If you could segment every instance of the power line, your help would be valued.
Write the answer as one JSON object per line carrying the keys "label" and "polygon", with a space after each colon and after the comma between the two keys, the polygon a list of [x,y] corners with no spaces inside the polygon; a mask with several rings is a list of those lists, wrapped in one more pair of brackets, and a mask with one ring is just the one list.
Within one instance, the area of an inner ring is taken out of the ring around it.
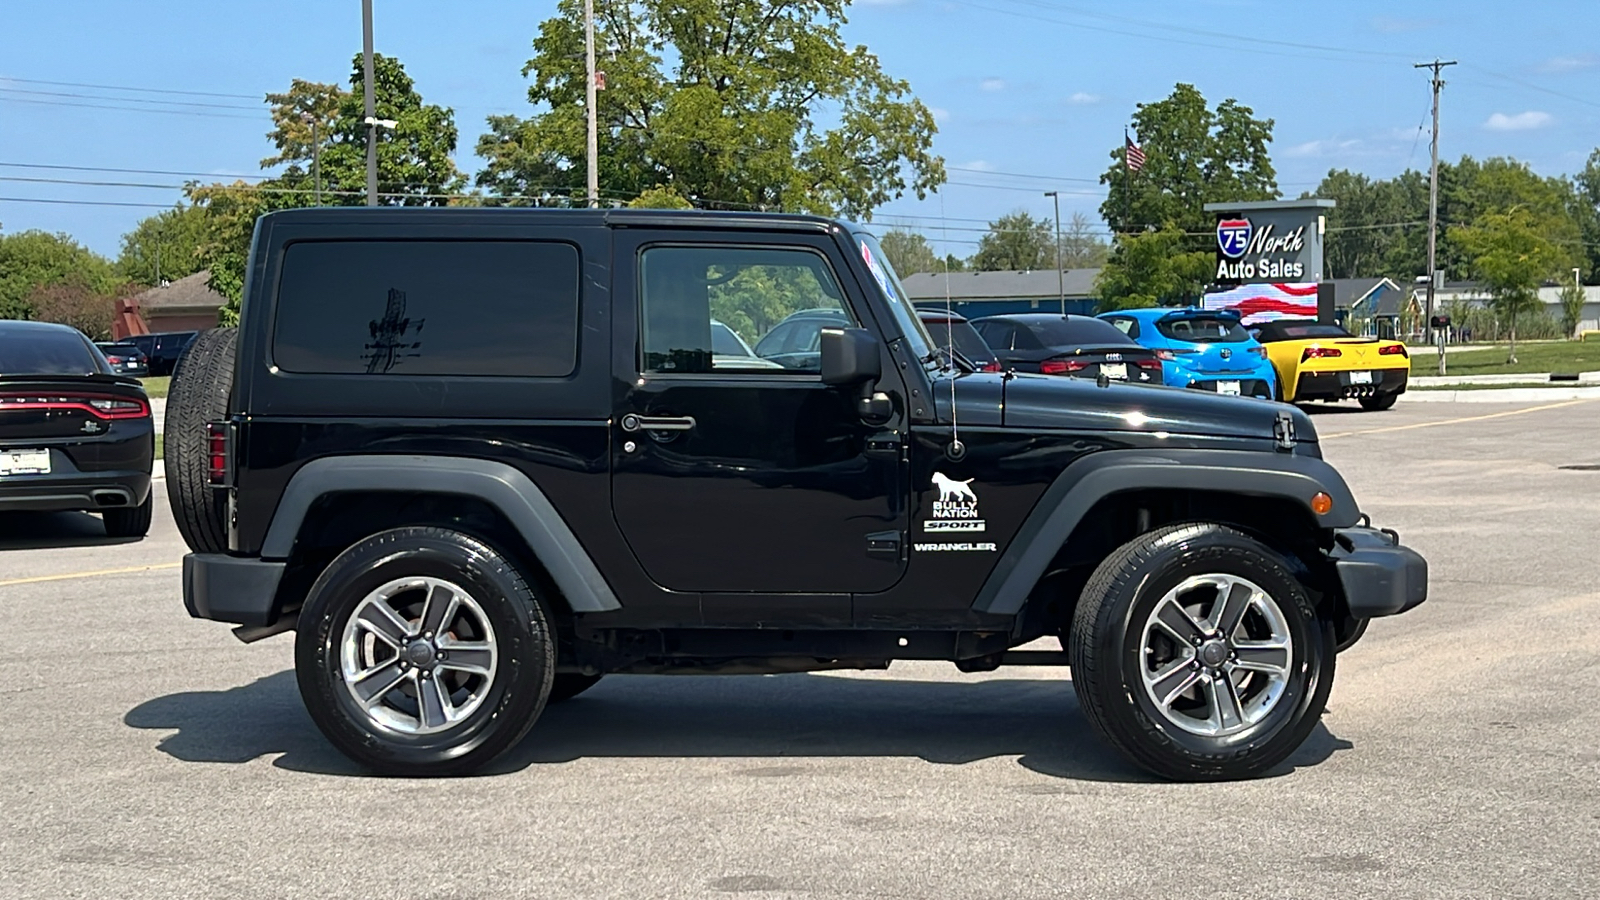
{"label": "power line", "polygon": [[223,104],[189,101],[166,100],[137,97],[110,97],[72,92],[54,91],[41,91],[1,87],[2,92],[38,96],[60,97],[117,102],[152,104],[163,104],[175,106],[243,110],[260,110],[260,106],[247,106],[235,104]]}
{"label": "power line", "polygon": [[164,114],[196,117],[246,119],[258,120],[260,116],[250,116],[192,110],[130,107],[57,100],[41,100],[18,97],[0,96],[0,102],[19,103],[52,106]]}
{"label": "power line", "polygon": [[257,100],[263,98],[266,94],[250,95],[187,90],[93,84],[20,78],[0,75],[0,81],[63,87],[71,87],[104,90],[113,90],[134,92]]}

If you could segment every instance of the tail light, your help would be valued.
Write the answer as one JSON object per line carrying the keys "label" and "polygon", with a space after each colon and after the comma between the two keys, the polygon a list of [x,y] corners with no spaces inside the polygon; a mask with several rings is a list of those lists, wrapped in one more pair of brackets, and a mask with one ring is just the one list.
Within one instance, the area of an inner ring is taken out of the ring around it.
{"label": "tail light", "polygon": [[1314,346],[1306,349],[1302,355],[1302,362],[1312,359],[1319,358],[1333,358],[1342,356],[1342,351],[1337,348],[1331,347],[1320,347]]}
{"label": "tail light", "polygon": [[1147,358],[1135,360],[1135,365],[1143,369],[1148,369],[1158,371],[1162,368],[1160,359]]}
{"label": "tail light", "polygon": [[1159,360],[1170,361],[1176,360],[1176,355],[1172,350],[1158,349],[1155,352]]}
{"label": "tail light", "polygon": [[1401,344],[1396,343],[1382,346],[1379,350],[1379,354],[1384,356],[1397,355],[1408,358],[1408,354],[1405,347]]}
{"label": "tail light", "polygon": [[206,425],[206,431],[208,455],[208,482],[211,486],[222,487],[228,484],[230,468],[230,452],[229,427],[227,423],[219,422],[211,422]]}
{"label": "tail light", "polygon": [[54,395],[22,394],[0,394],[0,412],[28,410],[52,410],[84,412],[103,420],[136,419],[150,416],[150,407],[146,401],[127,397],[88,394]]}
{"label": "tail light", "polygon": [[122,364],[124,360],[122,356],[108,356],[107,359],[108,363],[115,365]]}
{"label": "tail light", "polygon": [[1041,373],[1046,374],[1067,374],[1087,369],[1088,363],[1078,360],[1047,360],[1041,363]]}
{"label": "tail light", "polygon": [[1259,357],[1263,358],[1267,358],[1267,349],[1263,346],[1256,346],[1248,348],[1249,352]]}
{"label": "tail light", "polygon": [[997,373],[1002,371],[1000,364],[996,361],[993,361],[984,363],[979,366],[979,371],[984,372],[992,372]]}

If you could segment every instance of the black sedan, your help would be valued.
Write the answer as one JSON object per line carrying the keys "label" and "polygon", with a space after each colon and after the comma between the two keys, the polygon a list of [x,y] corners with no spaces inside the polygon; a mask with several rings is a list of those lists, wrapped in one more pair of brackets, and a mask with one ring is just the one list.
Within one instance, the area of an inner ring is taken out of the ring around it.
{"label": "black sedan", "polygon": [[918,308],[917,312],[929,334],[940,348],[947,349],[953,346],[956,352],[967,359],[979,372],[1000,372],[1001,366],[995,355],[965,317],[952,311],[931,308],[925,309]]}
{"label": "black sedan", "polygon": [[149,375],[149,362],[145,354],[135,344],[128,342],[97,342],[96,346],[105,357],[113,372],[136,377],[144,377]]}
{"label": "black sedan", "polygon": [[1103,377],[1137,383],[1162,384],[1163,378],[1162,363],[1156,352],[1140,346],[1108,322],[1093,317],[1042,313],[1028,313],[984,317],[971,320],[971,325],[995,353],[1003,369],[1046,374],[1093,378]]}
{"label": "black sedan", "polygon": [[101,513],[109,537],[141,537],[149,531],[152,514],[151,477],[154,455],[154,425],[148,398],[137,379],[115,373],[88,337],[70,326],[26,321],[0,321],[0,511],[89,511]]}

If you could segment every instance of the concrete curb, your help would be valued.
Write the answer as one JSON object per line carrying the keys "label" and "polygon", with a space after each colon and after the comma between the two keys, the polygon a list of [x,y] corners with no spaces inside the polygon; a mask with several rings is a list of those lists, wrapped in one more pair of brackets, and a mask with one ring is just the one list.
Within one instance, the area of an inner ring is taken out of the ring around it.
{"label": "concrete curb", "polygon": [[1419,387],[1448,386],[1470,384],[1530,385],[1551,383],[1572,386],[1600,385],[1600,371],[1579,373],[1578,382],[1551,382],[1549,373],[1504,374],[1456,376],[1412,376],[1409,380],[1410,386]]}
{"label": "concrete curb", "polygon": [[1399,396],[1401,402],[1519,403],[1557,402],[1567,400],[1577,400],[1600,399],[1600,386],[1588,387],[1542,388],[1514,388],[1458,391],[1442,390],[1409,391]]}

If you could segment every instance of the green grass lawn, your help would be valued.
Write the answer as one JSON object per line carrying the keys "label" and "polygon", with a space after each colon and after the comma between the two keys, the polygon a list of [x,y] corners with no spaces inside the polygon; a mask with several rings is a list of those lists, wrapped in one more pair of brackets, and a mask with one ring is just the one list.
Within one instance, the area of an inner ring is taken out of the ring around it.
{"label": "green grass lawn", "polygon": [[[1561,341],[1519,344],[1517,350],[1518,363],[1507,364],[1507,348],[1503,345],[1477,352],[1447,354],[1447,377],[1471,375],[1567,373],[1600,370],[1600,342]],[[1415,376],[1437,376],[1437,360],[1435,356],[1413,356],[1411,374]]]}
{"label": "green grass lawn", "polygon": [[171,376],[161,376],[142,379],[143,385],[147,395],[152,398],[166,398]]}

